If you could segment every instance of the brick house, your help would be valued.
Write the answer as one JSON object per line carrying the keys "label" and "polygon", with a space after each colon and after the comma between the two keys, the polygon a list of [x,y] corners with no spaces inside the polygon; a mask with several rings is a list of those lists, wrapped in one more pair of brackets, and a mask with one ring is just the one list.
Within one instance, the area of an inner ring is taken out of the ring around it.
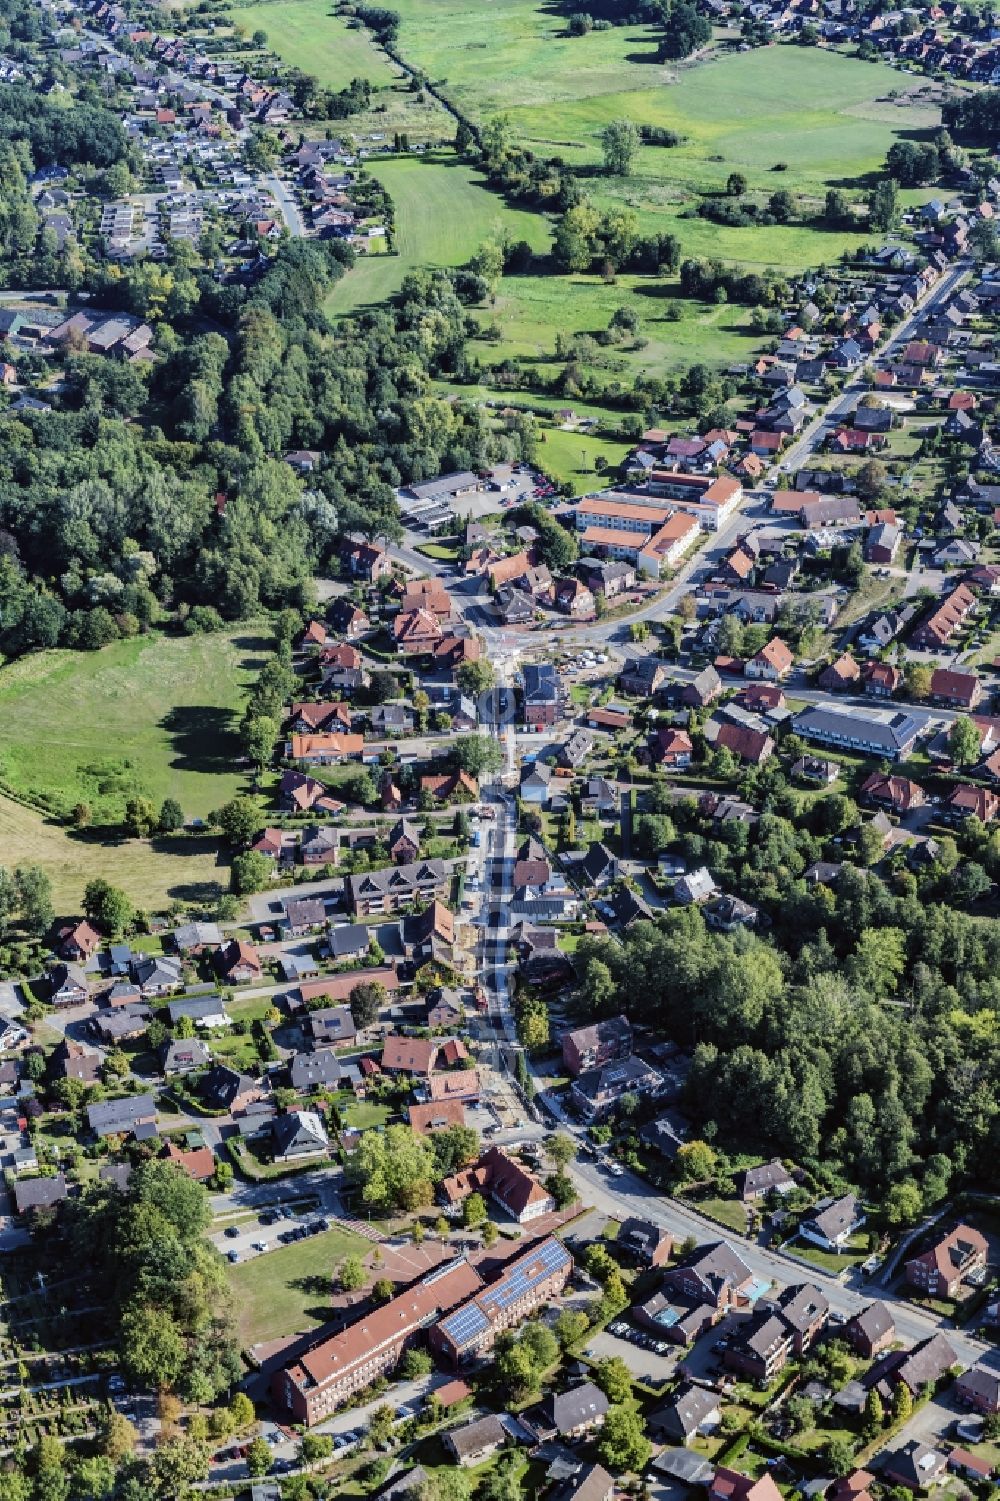
{"label": "brick house", "polygon": [[988,1253],[988,1244],[984,1236],[969,1226],[960,1224],[919,1255],[909,1259],[904,1264],[907,1283],[934,1298],[954,1298],[963,1284],[985,1272]]}

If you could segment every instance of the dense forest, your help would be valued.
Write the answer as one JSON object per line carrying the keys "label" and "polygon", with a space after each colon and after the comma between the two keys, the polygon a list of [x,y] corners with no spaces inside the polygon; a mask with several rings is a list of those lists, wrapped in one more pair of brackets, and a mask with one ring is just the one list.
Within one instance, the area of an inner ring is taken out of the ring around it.
{"label": "dense forest", "polygon": [[[695,909],[673,910],[656,921],[634,924],[621,943],[585,936],[576,955],[587,1014],[609,1015],[625,1007],[632,1019],[695,1051],[685,1106],[701,1135],[733,1150],[778,1151],[798,1161],[831,1187],[851,1181],[878,1195],[913,1178],[929,1205],[942,1196],[950,1178],[994,1182],[1000,1144],[1000,1070],[996,1049],[1000,1003],[1000,922],[956,909],[967,901],[961,875],[978,862],[962,861],[951,839],[921,884],[908,870],[897,873],[891,886],[861,866],[844,865],[835,886],[807,886],[801,876],[814,838],[777,815],[767,814],[752,833],[742,824],[732,825],[717,864],[718,841],[689,836],[725,886],[762,902],[774,925],[764,933],[715,934]],[[994,838],[980,857],[995,865]]]}
{"label": "dense forest", "polygon": [[[0,590],[5,598],[0,647],[8,656],[60,643],[94,648],[179,610],[189,629],[226,619],[305,600],[312,572],[328,564],[344,532],[394,538],[400,526],[392,487],[449,469],[474,468],[527,453],[533,435],[530,417],[498,434],[479,407],[445,400],[432,392],[433,376],[457,368],[464,358],[465,314],[451,279],[443,274],[410,277],[395,304],[331,328],[322,311],[323,299],[352,260],[351,250],[338,244],[288,242],[255,284],[221,286],[184,265],[140,267],[95,281],[95,300],[157,318],[157,345],[167,355],[148,378],[131,366],[79,353],[67,357],[66,388],[59,411],[0,413]],[[298,446],[323,450],[330,461],[306,486],[279,457]]]}

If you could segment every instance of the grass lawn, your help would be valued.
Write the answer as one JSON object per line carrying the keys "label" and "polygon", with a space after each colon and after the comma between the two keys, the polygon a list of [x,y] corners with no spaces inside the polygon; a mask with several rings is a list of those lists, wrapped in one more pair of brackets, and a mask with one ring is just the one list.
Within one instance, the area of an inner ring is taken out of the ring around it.
{"label": "grass lawn", "polygon": [[545,216],[509,208],[482,184],[478,173],[449,150],[367,162],[367,169],[388,189],[396,209],[395,255],[364,258],[336,285],[326,303],[326,311],[336,316],[383,300],[398,291],[406,274],[420,266],[456,266],[465,263],[498,227],[516,239],[527,239],[537,251],[547,249],[551,237]]}
{"label": "grass lawn", "polygon": [[609,470],[615,470],[629,451],[631,446],[623,441],[616,441],[585,433],[553,427],[541,428],[538,455],[539,466],[555,481],[570,483],[574,494],[583,494],[602,485],[604,481],[595,469],[595,461],[599,456],[604,459]]}
{"label": "grass lawn", "polygon": [[330,1280],[337,1265],[349,1254],[363,1256],[370,1248],[368,1241],[346,1230],[334,1229],[227,1268],[238,1309],[241,1337],[246,1345],[309,1329],[330,1317],[329,1301]]}
{"label": "grass lawn", "polygon": [[117,642],[97,652],[48,651],[25,657],[0,670],[0,778],[7,788],[40,803],[57,816],[68,816],[79,801],[90,804],[94,826],[116,825],[122,819],[126,797],[139,793],[158,803],[166,796],[176,797],[187,817],[202,816],[243,788],[244,778],[232,768],[240,754],[238,723],[245,687],[266,658],[267,643],[245,626],[240,631],[193,637],[148,636]]}
{"label": "grass lawn", "polygon": [[377,1102],[352,1099],[341,1107],[341,1116],[345,1126],[362,1131],[383,1126],[393,1114],[391,1107]]}
{"label": "grass lawn", "polygon": [[865,1260],[870,1253],[867,1244],[867,1236],[857,1235],[850,1240],[843,1253],[831,1252],[798,1240],[789,1248],[795,1255],[808,1261],[835,1276],[847,1269],[858,1265]]}
{"label": "grass lawn", "polygon": [[[599,352],[600,363],[584,361],[585,368],[631,380],[641,373],[661,374],[702,360],[715,365],[748,361],[762,341],[750,328],[748,310],[732,305],[705,304],[678,298],[678,283],[637,275],[620,275],[610,284],[595,275],[519,275],[502,279],[494,305],[477,313],[482,326],[499,328],[500,344],[483,344],[480,358],[493,361],[507,355],[520,356],[537,363],[540,376],[558,373],[566,362],[555,359],[556,336],[593,335],[607,328],[615,311],[626,304],[636,312],[642,347],[614,346]],[[526,392],[513,393],[514,402],[535,399]],[[580,409],[574,399],[557,403]],[[612,424],[621,417],[603,413]],[[571,433],[562,435],[574,440],[578,435]],[[478,341],[471,347],[479,353]]]}
{"label": "grass lawn", "polygon": [[451,545],[433,542],[419,543],[415,550],[422,555],[434,560],[445,562],[458,562],[460,548],[457,542]]}
{"label": "grass lawn", "polygon": [[889,67],[862,62],[826,49],[776,45],[744,53],[720,51],[705,63],[677,67],[656,62],[657,31],[643,26],[618,27],[579,38],[568,37],[562,14],[533,0],[492,0],[489,26],[458,0],[400,0],[399,51],[425,71],[444,96],[477,121],[507,113],[514,135],[546,155],[558,154],[574,165],[593,166],[601,162],[600,132],[609,121],[622,118],[679,131],[686,140],[677,148],[644,147],[629,180],[594,178],[588,188],[596,201],[627,202],[640,211],[644,233],[669,228],[681,233],[686,253],[709,253],[748,263],[801,267],[832,260],[852,238],[798,225],[739,230],[677,217],[695,190],[721,189],[732,169],[746,173],[751,191],[772,192],[778,185],[819,200],[833,181],[855,189],[880,166],[897,133],[936,127],[940,115],[922,99],[890,99],[910,83]]}
{"label": "grass lawn", "polygon": [[700,1211],[740,1234],[744,1234],[746,1230],[746,1215],[742,1203],[735,1199],[727,1199],[719,1197],[713,1197],[689,1201]]}

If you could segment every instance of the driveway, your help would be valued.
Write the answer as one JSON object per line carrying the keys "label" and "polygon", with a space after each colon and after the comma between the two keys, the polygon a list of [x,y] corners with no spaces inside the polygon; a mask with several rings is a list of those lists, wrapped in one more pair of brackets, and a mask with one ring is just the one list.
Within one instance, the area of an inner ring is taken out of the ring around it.
{"label": "driveway", "polygon": [[968,1416],[968,1409],[963,1408],[955,1401],[951,1392],[945,1392],[919,1408],[897,1435],[875,1454],[872,1463],[875,1469],[881,1468],[888,1454],[914,1440],[937,1448],[957,1420]]}

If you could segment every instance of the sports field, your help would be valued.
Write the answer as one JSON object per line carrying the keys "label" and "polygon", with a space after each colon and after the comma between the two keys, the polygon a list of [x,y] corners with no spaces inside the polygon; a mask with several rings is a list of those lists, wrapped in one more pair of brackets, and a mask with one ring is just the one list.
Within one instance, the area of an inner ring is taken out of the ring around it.
{"label": "sports field", "polygon": [[263,661],[267,643],[248,626],[234,632],[192,637],[148,636],[117,642],[98,652],[49,651],[32,655],[0,669],[0,783],[58,815],[67,816],[79,801],[89,804],[95,826],[120,821],[128,795],[148,795],[157,805],[166,795],[177,798],[187,818],[202,817],[241,788],[245,780],[237,765],[240,754],[238,723],[246,684]]}
{"label": "sports field", "polygon": [[382,300],[398,291],[404,277],[419,266],[456,266],[465,263],[497,229],[515,239],[527,239],[535,250],[547,249],[551,235],[544,216],[511,208],[481,184],[480,175],[450,150],[367,162],[368,170],[386,186],[395,205],[397,255],[365,258],[338,284],[327,303],[327,311],[336,315]]}

